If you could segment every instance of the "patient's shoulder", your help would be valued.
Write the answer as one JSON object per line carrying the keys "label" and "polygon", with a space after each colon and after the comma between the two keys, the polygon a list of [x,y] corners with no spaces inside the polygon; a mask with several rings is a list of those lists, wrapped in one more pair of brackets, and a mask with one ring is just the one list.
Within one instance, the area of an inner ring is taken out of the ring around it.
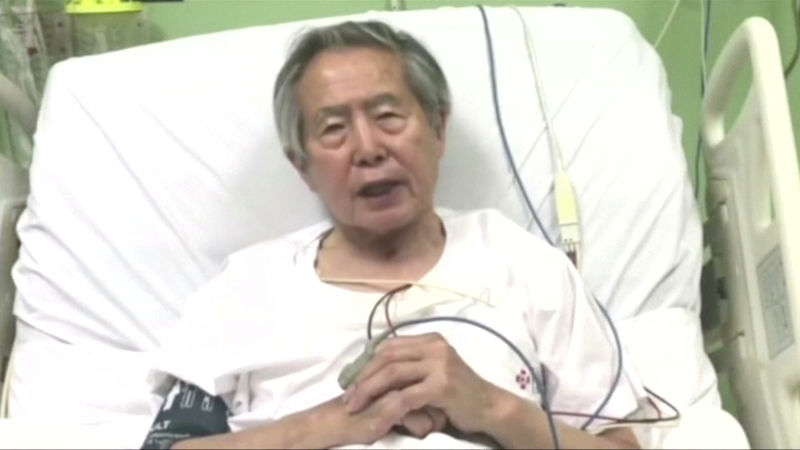
{"label": "patient's shoulder", "polygon": [[260,266],[275,264],[285,265],[296,258],[299,251],[317,240],[319,236],[331,227],[330,223],[326,221],[309,226],[288,234],[275,238],[265,240],[252,244],[237,251],[227,257],[227,266],[234,266],[251,267],[256,264]]}
{"label": "patient's shoulder", "polygon": [[449,231],[453,231],[457,237],[468,237],[472,239],[479,239],[489,246],[501,249],[517,249],[521,247],[528,251],[550,253],[553,249],[545,240],[521,226],[496,209],[476,209],[478,210],[462,211],[458,212],[447,210],[441,215]]}
{"label": "patient's shoulder", "polygon": [[502,280],[516,279],[539,283],[560,279],[570,268],[571,263],[561,250],[550,245],[540,237],[530,232],[498,211],[491,209],[484,209],[443,216],[448,232],[452,231],[453,236],[448,235],[448,239],[452,238],[471,255],[468,259],[481,267],[481,270],[490,271]]}

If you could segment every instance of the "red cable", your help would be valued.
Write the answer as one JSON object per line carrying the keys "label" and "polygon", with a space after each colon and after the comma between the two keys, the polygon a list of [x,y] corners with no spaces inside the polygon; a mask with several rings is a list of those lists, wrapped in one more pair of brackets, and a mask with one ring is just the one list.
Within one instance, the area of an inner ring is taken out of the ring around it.
{"label": "red cable", "polygon": [[392,337],[397,337],[397,332],[396,334],[395,328],[391,320],[390,315],[389,306],[396,293],[392,293],[392,294],[388,296],[384,302],[384,307],[385,317],[387,324],[388,329],[391,330]]}

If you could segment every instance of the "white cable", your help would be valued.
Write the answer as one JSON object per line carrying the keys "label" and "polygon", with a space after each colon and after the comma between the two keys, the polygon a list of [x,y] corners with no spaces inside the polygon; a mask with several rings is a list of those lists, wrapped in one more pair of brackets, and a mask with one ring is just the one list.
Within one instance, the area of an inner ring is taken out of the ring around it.
{"label": "white cable", "polygon": [[391,286],[395,287],[406,284],[412,285],[417,287],[444,291],[464,297],[493,308],[494,306],[490,300],[481,299],[472,295],[468,294],[452,289],[444,287],[410,280],[398,279],[372,279],[350,278],[332,278],[320,277],[321,281],[332,284],[343,284],[373,286]]}
{"label": "white cable", "polygon": [[540,108],[546,124],[554,176],[554,195],[556,206],[556,213],[562,244],[562,248],[573,261],[576,267],[580,270],[581,254],[581,233],[578,204],[572,185],[563,162],[563,157],[544,97],[545,92],[539,70],[539,66],[533,41],[528,24],[521,12],[515,7],[511,7],[520,20],[525,36],[526,49],[534,76]]}
{"label": "white cable", "polygon": [[551,155],[554,167],[554,172],[560,172],[564,170],[563,157],[561,153],[561,148],[558,143],[554,127],[551,120],[544,96],[544,90],[540,74],[538,68],[539,67],[534,44],[527,21],[517,7],[511,7],[520,19],[523,28],[527,53],[529,58],[529,62],[534,75],[540,108],[545,120]]}
{"label": "white cable", "polygon": [[675,0],[671,11],[660,32],[658,36],[653,45],[656,50],[659,46],[667,31],[672,23],[678,9],[679,3],[680,5],[681,0]]}

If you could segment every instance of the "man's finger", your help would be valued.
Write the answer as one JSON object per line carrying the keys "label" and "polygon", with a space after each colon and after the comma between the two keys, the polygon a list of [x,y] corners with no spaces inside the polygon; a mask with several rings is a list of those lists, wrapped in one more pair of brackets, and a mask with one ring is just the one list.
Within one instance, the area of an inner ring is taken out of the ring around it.
{"label": "man's finger", "polygon": [[423,360],[425,356],[425,347],[415,340],[413,341],[407,340],[403,337],[390,339],[391,342],[397,339],[404,339],[400,344],[389,345],[389,342],[380,345],[375,354],[369,362],[356,377],[354,381],[357,384],[381,370],[388,365],[399,362],[410,362]]}
{"label": "man's finger", "polygon": [[369,409],[361,413],[369,416],[374,414],[372,421],[372,427],[377,433],[382,435],[389,432],[392,427],[396,425],[401,425],[404,417],[412,411],[405,403],[402,399],[402,397],[398,391],[391,391],[370,405]]}
{"label": "man's finger", "polygon": [[447,416],[444,411],[438,408],[428,406],[423,409],[433,422],[433,428],[431,432],[442,431],[447,425],[448,420]]}
{"label": "man's finger", "polygon": [[412,384],[417,383],[424,379],[429,373],[428,365],[422,362],[395,362],[383,366],[378,370],[373,372],[369,377],[357,382],[349,389],[345,399],[347,411],[352,414],[361,410],[374,400],[389,392],[402,389]]}
{"label": "man's finger", "polygon": [[436,424],[431,414],[424,409],[409,412],[403,419],[402,424],[408,431],[412,435],[418,438],[423,438],[435,430]]}

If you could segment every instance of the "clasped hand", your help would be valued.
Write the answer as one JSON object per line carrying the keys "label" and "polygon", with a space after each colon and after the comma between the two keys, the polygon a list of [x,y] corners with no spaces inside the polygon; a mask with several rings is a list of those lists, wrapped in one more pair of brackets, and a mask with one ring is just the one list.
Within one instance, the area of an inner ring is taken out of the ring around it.
{"label": "clasped hand", "polygon": [[368,442],[383,437],[395,426],[403,426],[414,436],[423,437],[432,432],[440,431],[449,423],[460,431],[466,433],[486,432],[485,425],[494,403],[498,388],[480,377],[468,366],[442,336],[436,333],[413,336],[405,336],[388,339],[381,344],[372,359],[359,374],[342,397],[346,410],[354,421],[368,415],[370,419],[361,434],[358,425],[349,429],[361,436],[351,436],[353,442]]}

